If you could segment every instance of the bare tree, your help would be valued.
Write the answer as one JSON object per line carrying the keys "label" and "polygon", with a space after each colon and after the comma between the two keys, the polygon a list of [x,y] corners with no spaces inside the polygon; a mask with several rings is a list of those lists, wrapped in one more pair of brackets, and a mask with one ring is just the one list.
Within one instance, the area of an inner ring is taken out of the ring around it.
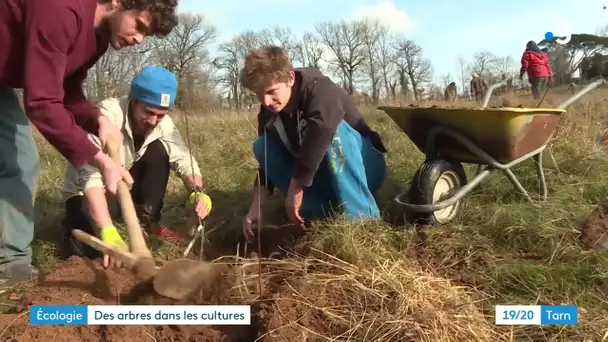
{"label": "bare tree", "polygon": [[467,86],[466,88],[468,78],[467,71],[467,63],[463,56],[459,55],[457,59],[459,67],[460,72],[461,84],[463,92],[466,97],[467,94]]}
{"label": "bare tree", "polygon": [[388,27],[381,24],[380,20],[376,19],[374,20],[366,19],[362,21],[365,28],[363,39],[364,41],[366,73],[371,86],[372,100],[375,105],[378,102],[380,93],[380,83],[382,76],[379,60],[379,56],[378,52],[380,48],[379,44],[380,38],[386,32],[388,32]]}
{"label": "bare tree", "polygon": [[251,50],[259,47],[268,44],[266,32],[246,31],[232,38],[231,41],[220,44],[218,50],[221,55],[213,60],[213,65],[223,73],[219,78],[219,82],[229,89],[229,97],[231,100],[231,106],[238,110],[242,109],[247,96],[245,91],[239,81],[239,76],[244,64],[244,59]]}
{"label": "bare tree", "polygon": [[471,70],[477,74],[482,77],[487,76],[491,73],[491,69],[496,58],[491,52],[487,51],[483,51],[481,52],[475,53],[473,57],[473,61],[471,66]]}
{"label": "bare tree", "polygon": [[447,75],[442,76],[442,80],[444,84],[444,87],[447,87],[452,81],[452,77],[450,73],[445,74]]}
{"label": "bare tree", "polygon": [[222,43],[218,47],[219,56],[213,60],[213,65],[223,73],[218,78],[219,83],[225,85],[229,90],[228,101],[231,107],[236,109],[240,109],[240,101],[239,74],[242,67],[242,61],[243,55],[240,43],[240,36],[235,36],[231,41]]}
{"label": "bare tree", "polygon": [[405,97],[407,97],[409,93],[409,82],[408,77],[405,71],[405,67],[401,67],[399,64],[395,63],[397,66],[397,70],[396,74],[398,78],[398,81],[400,89],[400,94]]}
{"label": "bare tree", "polygon": [[144,66],[149,64],[153,61],[155,48],[154,41],[148,39],[141,44],[124,49],[118,51],[124,52],[124,57],[127,59],[131,69],[135,72],[139,72]]}
{"label": "bare tree", "polygon": [[137,72],[150,60],[151,54],[151,44],[147,41],[141,45],[129,47],[121,50],[110,50],[99,59],[94,68],[94,73],[90,74],[87,81],[88,87],[88,95],[100,101],[109,96],[119,96],[127,93],[129,89],[129,85],[132,77]]}
{"label": "bare tree", "polygon": [[393,62],[395,60],[394,49],[394,38],[390,31],[387,29],[381,31],[377,38],[376,58],[380,69],[387,97],[390,96],[394,99],[396,95],[393,87],[391,87],[392,82],[397,83],[391,76],[395,74],[395,66]]}
{"label": "bare tree", "polygon": [[319,39],[311,33],[307,32],[302,37],[301,41],[296,44],[296,52],[294,58],[294,60],[300,63],[304,67],[312,67],[321,69],[320,62],[323,56],[323,46]]}
{"label": "bare tree", "polygon": [[498,73],[506,75],[508,77],[512,74],[515,68],[515,62],[511,56],[501,57],[496,56],[493,62],[494,67]]}
{"label": "bare tree", "polygon": [[430,60],[423,57],[423,49],[412,41],[405,38],[402,38],[396,42],[397,57],[395,61],[397,68],[401,71],[401,75],[406,75],[409,79],[416,100],[421,100],[420,86],[424,83],[430,82],[433,72]]}
{"label": "bare tree", "polygon": [[336,24],[327,22],[321,23],[316,25],[316,30],[321,40],[331,51],[333,56],[327,61],[341,72],[342,79],[346,86],[349,95],[353,95],[355,88],[355,73],[360,70],[365,60],[364,40],[365,30],[365,24],[361,21],[342,21]]}
{"label": "bare tree", "polygon": [[191,104],[192,100],[186,98],[194,96],[192,86],[196,83],[195,78],[202,75],[202,70],[200,67],[208,62],[209,58],[207,47],[217,36],[217,31],[214,26],[206,24],[203,16],[198,14],[180,14],[179,23],[171,32],[167,37],[154,40],[155,48],[155,55],[157,62],[175,73],[181,86],[179,88],[176,104],[178,106],[183,107],[186,101]]}
{"label": "bare tree", "polygon": [[120,80],[127,77],[127,73],[125,70],[127,63],[121,58],[120,54],[114,51],[110,51],[99,59],[95,66],[95,71],[94,75],[95,79],[95,94],[98,101],[102,100],[108,96],[112,96],[115,95],[114,89],[116,84],[120,84]]}
{"label": "bare tree", "polygon": [[259,35],[264,36],[268,36],[270,42],[273,42],[267,45],[276,45],[282,47],[287,52],[292,60],[298,53],[298,43],[292,32],[290,28],[284,28],[277,26],[273,27],[275,28],[265,30]]}

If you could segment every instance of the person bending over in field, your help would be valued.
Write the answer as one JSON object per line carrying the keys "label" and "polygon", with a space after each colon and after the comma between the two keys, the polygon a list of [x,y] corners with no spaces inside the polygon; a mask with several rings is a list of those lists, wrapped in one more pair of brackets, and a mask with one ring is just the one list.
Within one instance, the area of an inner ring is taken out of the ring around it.
{"label": "person bending over in field", "polygon": [[529,41],[526,46],[526,49],[522,55],[521,62],[521,66],[519,78],[522,80],[525,73],[527,73],[529,81],[531,85],[533,97],[535,99],[540,99],[542,91],[552,84],[552,73],[549,61],[549,58],[547,54],[539,49],[537,45],[534,41]]}
{"label": "person bending over in field", "polygon": [[455,82],[451,82],[446,88],[444,93],[445,97],[445,100],[448,102],[452,102],[456,101],[457,97],[457,89],[456,84]]}
{"label": "person bending over in field", "polygon": [[[204,219],[211,209],[211,200],[202,190],[203,183],[199,166],[190,153],[168,113],[174,103],[177,90],[177,81],[175,75],[166,69],[158,66],[146,66],[133,78],[129,95],[119,98],[109,98],[99,103],[101,113],[116,125],[122,129],[123,138],[119,150],[122,163],[128,168],[134,182],[131,192],[137,215],[146,232],[175,243],[181,241],[179,236],[160,224],[161,212],[171,169],[179,174],[190,194],[190,202],[195,205],[195,210],[199,218]],[[87,164],[78,168],[68,165],[62,191],[66,212],[63,222],[65,228],[64,243],[65,256],[77,255],[96,259],[102,254],[77,241],[72,235],[72,229],[79,229],[100,238],[104,241],[122,248],[128,248],[114,225],[114,221],[120,219],[120,204],[115,196],[106,192],[102,182],[102,176],[97,167]],[[99,147],[100,141],[96,136],[89,134],[89,138]],[[110,266],[111,261],[106,255],[103,262],[105,267]]]}
{"label": "person bending over in field", "polygon": [[285,50],[274,46],[268,46],[248,53],[241,74],[241,81],[244,87],[255,93],[262,106],[258,115],[258,138],[253,144],[254,155],[259,164],[259,168],[250,209],[244,220],[243,231],[248,240],[252,237],[252,225],[260,223],[258,207],[263,206],[276,187],[286,197],[285,206],[289,220],[301,227],[308,226],[311,220],[330,216],[335,209],[342,210],[350,220],[380,218],[380,213],[375,197],[384,180],[386,169],[384,154],[386,150],[379,135],[370,128],[345,92],[317,69],[311,68],[294,69]]}
{"label": "person bending over in field", "polygon": [[[97,134],[103,142],[110,136],[120,138],[120,132],[84,95],[82,87],[88,71],[110,47],[118,49],[141,43],[147,35],[165,36],[170,33],[177,23],[176,9],[178,0],[1,0],[0,5],[0,218],[0,287],[10,287],[24,281],[36,280],[39,272],[32,264],[31,242],[33,238],[35,217],[34,202],[37,181],[40,171],[40,162],[30,123],[37,128],[41,134],[68,162],[77,167],[89,162],[99,167],[109,191],[115,191],[120,180],[132,184],[130,173],[114,162],[87,138],[87,132]],[[23,89],[23,109],[14,89]]]}

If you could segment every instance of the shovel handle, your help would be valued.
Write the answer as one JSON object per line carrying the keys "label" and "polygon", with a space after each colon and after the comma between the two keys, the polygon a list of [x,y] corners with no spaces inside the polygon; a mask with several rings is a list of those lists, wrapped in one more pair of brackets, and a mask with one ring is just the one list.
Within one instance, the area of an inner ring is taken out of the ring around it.
{"label": "shovel handle", "polygon": [[[125,182],[121,180],[118,184],[117,191],[124,221],[127,227],[130,248],[133,253],[138,256],[152,258],[152,253],[148,248],[141,228],[139,222],[131,195],[130,190]],[[106,148],[107,152],[114,162],[122,166],[120,156],[118,144],[110,137],[106,143]]]}
{"label": "shovel handle", "polygon": [[108,244],[97,238],[83,231],[78,229],[72,230],[72,235],[78,240],[97,250],[114,258],[124,263],[129,267],[133,267],[136,263],[138,259],[137,256],[127,251],[120,249]]}

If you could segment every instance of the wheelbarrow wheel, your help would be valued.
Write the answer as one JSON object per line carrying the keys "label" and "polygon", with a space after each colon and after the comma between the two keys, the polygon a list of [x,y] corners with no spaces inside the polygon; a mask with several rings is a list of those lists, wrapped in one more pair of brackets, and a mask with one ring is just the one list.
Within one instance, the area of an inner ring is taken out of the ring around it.
{"label": "wheelbarrow wheel", "polygon": [[[430,205],[445,200],[454,194],[460,187],[464,186],[467,182],[466,174],[461,163],[457,162],[451,162],[441,159],[427,161],[419,168],[414,177],[409,192],[409,196],[413,204]],[[418,224],[439,225],[446,224],[457,218],[461,212],[462,208],[461,202],[457,201],[454,205],[434,212],[424,213],[410,213],[410,218],[413,222]]]}

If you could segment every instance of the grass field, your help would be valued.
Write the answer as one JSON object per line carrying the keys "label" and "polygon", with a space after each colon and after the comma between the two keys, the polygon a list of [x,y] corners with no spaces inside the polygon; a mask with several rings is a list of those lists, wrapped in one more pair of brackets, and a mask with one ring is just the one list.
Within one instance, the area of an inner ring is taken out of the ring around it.
{"label": "grass field", "polygon": [[[500,172],[492,175],[465,200],[464,215],[455,224],[428,230],[423,244],[413,226],[396,224],[401,212],[390,200],[406,186],[424,157],[385,113],[370,109],[362,109],[369,122],[382,136],[389,151],[387,155],[389,174],[381,193],[381,206],[386,210],[387,224],[348,224],[338,221],[319,224],[312,236],[313,253],[307,259],[282,261],[280,267],[290,285],[277,291],[265,329],[269,341],[277,341],[286,336],[294,340],[443,341],[545,341],[608,341],[608,256],[585,250],[579,239],[578,221],[608,196],[608,153],[597,146],[596,137],[608,119],[608,89],[597,89],[570,108],[550,149],[557,162],[557,168],[546,153],[544,161],[550,199],[536,208],[524,200]],[[205,228],[226,239],[239,239],[242,218],[248,209],[256,165],[251,152],[251,143],[256,135],[255,114],[189,114],[190,134],[194,153],[202,168],[205,184],[214,202],[214,208]],[[56,245],[63,209],[59,201],[65,161],[37,135],[42,164],[42,172],[37,200],[36,258],[45,270],[50,270],[59,262]],[[575,326],[529,326],[495,327],[493,306],[497,304],[574,304],[579,306],[579,324]],[[165,210],[165,222],[175,229],[186,231],[188,227],[182,205],[185,195],[178,180],[173,176]],[[524,187],[533,192],[539,188],[531,159],[514,170]],[[277,209],[266,209],[265,224],[279,224],[281,198],[276,198]],[[177,257],[177,250],[168,246],[154,247],[160,258]],[[554,106],[566,95],[549,93],[544,106]],[[285,313],[285,297],[297,314]],[[255,297],[255,286],[251,286],[243,299]],[[184,134],[182,115],[175,114]],[[317,266],[302,272],[304,263]],[[256,269],[255,260],[251,260],[248,269]]]}

